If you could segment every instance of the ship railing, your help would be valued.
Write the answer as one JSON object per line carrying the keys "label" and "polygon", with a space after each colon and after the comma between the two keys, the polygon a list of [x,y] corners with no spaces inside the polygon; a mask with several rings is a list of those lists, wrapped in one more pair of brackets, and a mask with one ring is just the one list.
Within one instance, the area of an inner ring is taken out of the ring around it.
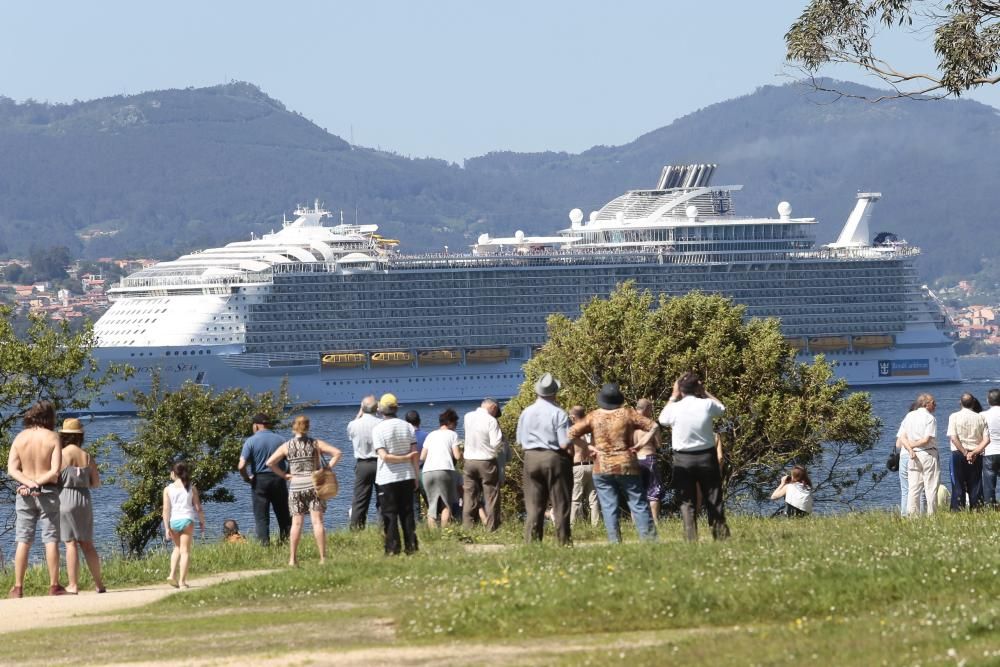
{"label": "ship railing", "polygon": [[255,284],[271,282],[273,272],[269,271],[249,272],[238,275],[205,277],[204,275],[183,274],[140,277],[125,277],[114,287],[110,289],[113,291],[140,288],[164,288],[179,287],[187,288],[199,286],[205,286],[212,287],[245,284]]}

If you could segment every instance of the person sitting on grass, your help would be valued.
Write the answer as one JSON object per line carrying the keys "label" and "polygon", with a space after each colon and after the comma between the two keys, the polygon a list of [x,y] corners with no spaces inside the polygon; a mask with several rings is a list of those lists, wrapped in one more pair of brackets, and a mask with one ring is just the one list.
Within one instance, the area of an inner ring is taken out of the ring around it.
{"label": "person sitting on grass", "polygon": [[170,561],[170,569],[167,582],[175,588],[188,588],[188,572],[193,539],[195,517],[197,516],[203,537],[205,530],[205,517],[201,504],[197,488],[190,482],[190,469],[187,463],[179,462],[174,464],[170,474],[172,483],[163,489],[163,508],[162,515],[165,531],[174,545]]}
{"label": "person sitting on grass", "polygon": [[811,481],[804,466],[796,465],[792,469],[789,475],[785,475],[777,488],[771,495],[772,500],[785,498],[785,511],[787,517],[800,517],[810,515],[813,510],[813,489]]}
{"label": "person sitting on grass", "polygon": [[222,533],[223,531],[223,539],[226,543],[237,544],[242,544],[247,542],[246,538],[240,533],[237,521],[233,519],[227,519],[223,524]]}

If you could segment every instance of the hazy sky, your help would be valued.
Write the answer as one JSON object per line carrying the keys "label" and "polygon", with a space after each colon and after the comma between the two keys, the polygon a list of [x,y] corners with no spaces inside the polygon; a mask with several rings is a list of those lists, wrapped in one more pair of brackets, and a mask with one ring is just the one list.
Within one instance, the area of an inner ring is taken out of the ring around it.
{"label": "hazy sky", "polygon": [[[233,79],[251,81],[285,105],[347,140],[412,156],[432,156],[457,161],[493,150],[578,152],[597,144],[622,144],[706,105],[749,92],[761,85],[787,82],[790,72],[783,68],[783,34],[805,5],[805,0],[589,1],[548,0],[488,2],[474,0],[279,2],[211,0],[56,2],[36,1],[5,4],[0,15],[0,96],[58,102],[167,88],[213,85]],[[933,66],[930,42],[900,38],[891,45],[896,58],[921,67]],[[1000,107],[1000,89],[994,87],[969,97]],[[854,71],[839,71],[840,77],[864,80]]]}

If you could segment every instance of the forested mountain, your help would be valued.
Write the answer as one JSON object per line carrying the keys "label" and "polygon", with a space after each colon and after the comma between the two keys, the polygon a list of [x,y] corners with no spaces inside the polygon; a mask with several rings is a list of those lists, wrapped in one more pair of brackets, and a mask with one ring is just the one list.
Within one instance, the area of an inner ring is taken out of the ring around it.
{"label": "forested mountain", "polygon": [[210,88],[160,91],[56,106],[0,98],[0,254],[24,256],[40,245],[67,245],[74,254],[174,256],[180,252],[240,239],[275,228],[296,203],[318,198],[350,220],[380,224],[386,234],[401,238],[407,250],[467,246],[481,233],[550,232],[566,225],[569,208],[593,209],[627,189],[653,186],[664,163],[718,162],[714,182],[747,186],[737,197],[737,213],[772,215],[779,200],[791,201],[795,214],[820,218],[820,241],[832,240],[850,210],[857,190],[883,192],[874,214],[873,231],[891,230],[926,249],[922,269],[927,277],[975,272],[979,258],[996,254],[993,232],[998,193],[990,183],[1000,170],[1000,119],[993,108],[970,101],[896,101],[873,104],[844,97],[835,100],[798,85],[772,86],[699,110],[620,147],[599,146],[579,154],[498,152],[467,160],[463,168],[440,160],[414,159],[350,145],[272,99],[251,84],[236,83]]}

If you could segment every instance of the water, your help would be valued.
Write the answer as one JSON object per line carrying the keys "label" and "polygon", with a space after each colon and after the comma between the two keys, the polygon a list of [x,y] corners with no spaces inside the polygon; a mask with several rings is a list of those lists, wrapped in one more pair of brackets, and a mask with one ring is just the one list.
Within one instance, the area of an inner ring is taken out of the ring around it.
{"label": "water", "polygon": [[[985,406],[987,389],[1000,385],[1000,357],[962,358],[961,367],[965,381],[956,384],[920,385],[869,388],[874,412],[885,424],[880,442],[863,460],[875,463],[875,470],[882,470],[899,424],[917,394],[926,391],[933,393],[938,401],[938,437],[941,442],[942,478],[947,479],[949,449],[943,444],[947,415],[958,409],[959,396],[966,390],[976,395]],[[339,495],[328,503],[325,521],[327,529],[344,529],[348,522],[348,510],[353,489],[353,457],[351,445],[346,436],[346,425],[356,414],[356,408],[326,408],[309,411],[313,436],[326,440],[345,452],[337,472],[341,484]],[[209,503],[205,505],[209,539],[219,538],[223,520],[237,519],[243,534],[253,534],[254,526],[248,485],[234,472],[224,483],[236,496],[235,503]],[[119,487],[104,486],[93,491],[96,539],[106,553],[118,549],[118,540],[114,530],[119,508],[127,497]],[[898,476],[890,473],[858,507],[866,509],[888,509],[899,506]],[[86,425],[88,442],[113,431],[126,438],[132,436],[136,423],[134,418],[124,417],[95,418]],[[422,404],[405,406],[404,410],[415,409],[421,413],[425,428],[436,428],[436,414],[446,406]],[[9,559],[13,551],[13,532],[0,536],[4,559]],[[117,452],[112,452],[104,462],[114,467],[122,462]],[[475,408],[476,403],[453,404],[459,414]],[[272,518],[272,534],[276,535],[277,527]]]}

